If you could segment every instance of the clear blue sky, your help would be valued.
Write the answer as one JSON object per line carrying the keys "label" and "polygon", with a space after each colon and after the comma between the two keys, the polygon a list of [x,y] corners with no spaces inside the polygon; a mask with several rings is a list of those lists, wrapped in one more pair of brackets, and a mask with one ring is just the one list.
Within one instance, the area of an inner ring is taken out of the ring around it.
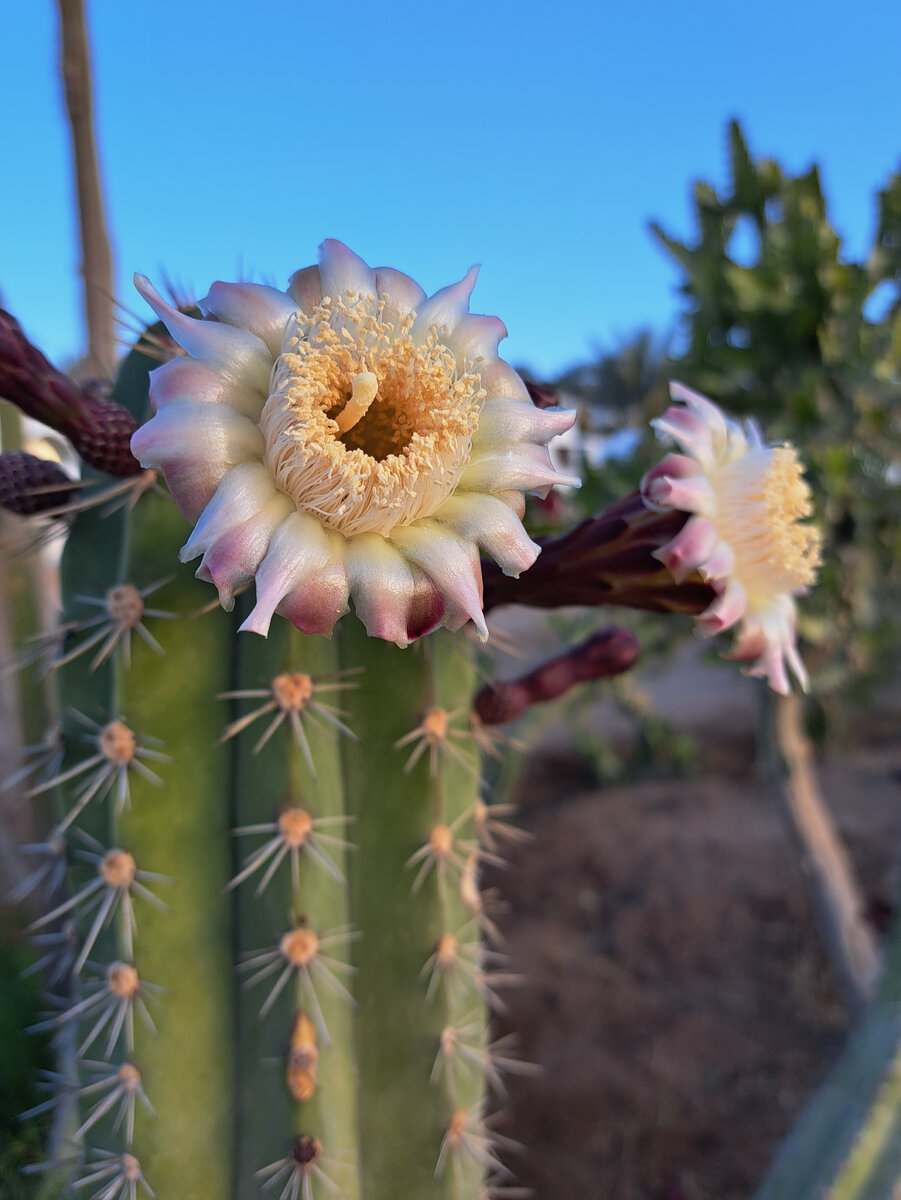
{"label": "clear blue sky", "polygon": [[[776,156],[793,170],[820,161],[834,220],[853,254],[863,253],[873,230],[875,191],[901,163],[901,5],[887,0],[764,0],[749,6],[714,0],[517,0],[463,0],[455,4],[271,0],[88,0],[94,51],[100,139],[120,296],[139,309],[129,281],[135,269],[159,279],[161,268],[202,295],[213,279],[246,277],[283,286],[292,270],[313,261],[323,236],[342,238],[373,265],[397,265],[432,291],[482,262],[472,308],[502,316],[511,334],[501,353],[548,376],[645,323],[666,329],[677,311],[676,272],[646,233],[650,217],[681,235],[690,232],[690,185],[695,178],[725,179],[725,121],[738,115],[755,153]],[[68,143],[56,66],[56,17],[52,0],[19,0],[4,20],[0,294],[34,339],[57,360],[78,353],[81,342],[77,247]]]}

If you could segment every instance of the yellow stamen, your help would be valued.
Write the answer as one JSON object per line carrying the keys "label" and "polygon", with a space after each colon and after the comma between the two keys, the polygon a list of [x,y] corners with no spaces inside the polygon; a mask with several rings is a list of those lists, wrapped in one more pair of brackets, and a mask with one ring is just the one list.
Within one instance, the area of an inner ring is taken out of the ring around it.
{"label": "yellow stamen", "polygon": [[435,327],[413,340],[413,314],[396,323],[385,320],[384,302],[365,297],[325,298],[308,317],[298,313],[297,330],[273,368],[271,392],[259,423],[266,439],[265,460],[279,489],[295,501],[301,511],[313,512],[327,528],[351,537],[368,531],[388,535],[393,528],[432,515],[454,490],[469,460],[472,439],[486,393],[474,363],[457,361]]}
{"label": "yellow stamen", "polygon": [[814,582],[820,559],[820,533],[816,528],[800,522],[811,514],[810,490],[803,478],[802,468],[794,448],[789,445],[750,453],[726,465],[711,480],[717,500],[716,522],[722,539],[732,550],[734,558],[733,574],[749,596],[791,593]]}
{"label": "yellow stamen", "polygon": [[814,583],[821,560],[820,552],[821,538],[819,529],[798,522],[811,515],[812,510],[810,489],[803,478],[802,469],[794,447],[786,446],[774,449],[772,463],[765,478],[765,501],[771,529],[771,553],[774,561],[797,578],[797,586],[808,586]]}

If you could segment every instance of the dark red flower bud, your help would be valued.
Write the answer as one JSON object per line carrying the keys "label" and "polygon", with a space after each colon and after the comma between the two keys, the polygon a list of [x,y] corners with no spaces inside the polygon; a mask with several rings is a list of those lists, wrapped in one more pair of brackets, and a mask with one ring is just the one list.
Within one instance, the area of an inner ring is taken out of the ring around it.
{"label": "dark red flower bud", "polygon": [[21,516],[30,516],[57,509],[69,503],[75,498],[76,492],[72,481],[57,463],[39,458],[23,451],[15,451],[0,454],[0,506]]}
{"label": "dark red flower bud", "polygon": [[0,396],[15,404],[23,413],[42,422],[67,437],[87,464],[114,475],[127,476],[139,473],[142,469],[130,452],[129,441],[138,424],[127,410],[80,387],[66,375],[58,370],[29,342],[15,318],[0,308]]}
{"label": "dark red flower bud", "polygon": [[575,685],[620,674],[631,668],[640,653],[640,645],[635,634],[628,630],[615,627],[603,631],[540,666],[520,679],[487,686],[477,694],[474,704],[475,713],[485,725],[505,724],[518,718],[533,704],[556,699]]}
{"label": "dark red flower bud", "polygon": [[117,403],[92,395],[86,391],[81,394],[77,422],[73,421],[65,431],[83,461],[96,469],[118,477],[124,477],[139,474],[142,468],[130,451],[130,440],[139,425],[130,412]]}
{"label": "dark red flower bud", "polygon": [[558,406],[559,402],[555,389],[547,384],[541,384],[525,380],[525,385],[532,401],[535,406],[542,409]]}
{"label": "dark red flower bud", "polygon": [[656,612],[698,614],[711,605],[717,593],[695,573],[679,583],[654,555],[678,533],[690,515],[677,511],[659,513],[648,509],[637,490],[560,537],[536,539],[543,548],[535,564],[517,579],[505,576],[494,563],[483,563],[484,611],[508,603],[544,608],[556,608],[568,605],[616,605]]}

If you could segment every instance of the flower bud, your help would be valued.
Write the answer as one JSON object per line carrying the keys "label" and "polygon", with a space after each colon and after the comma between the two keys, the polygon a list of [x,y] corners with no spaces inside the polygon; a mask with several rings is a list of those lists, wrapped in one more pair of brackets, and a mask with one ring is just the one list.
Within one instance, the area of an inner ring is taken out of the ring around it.
{"label": "flower bud", "polygon": [[520,717],[532,704],[556,699],[578,684],[621,674],[632,667],[640,651],[640,645],[635,634],[628,630],[615,627],[600,632],[562,654],[548,661],[520,679],[487,686],[477,694],[474,704],[475,713],[484,725],[506,724]]}
{"label": "flower bud", "polygon": [[661,613],[702,613],[716,598],[716,591],[693,572],[679,582],[655,555],[677,535],[689,517],[680,511],[654,512],[647,507],[637,490],[561,536],[537,539],[542,551],[535,564],[517,579],[502,575],[491,563],[483,565],[484,611],[510,602],[540,608],[557,608],[568,605],[614,605]]}
{"label": "flower bud", "polygon": [[30,516],[57,509],[71,502],[75,496],[73,482],[56,462],[39,458],[24,451],[14,451],[0,454],[0,506],[21,516]]}
{"label": "flower bud", "polygon": [[0,395],[17,406],[24,414],[42,422],[67,437],[85,462],[95,468],[117,476],[136,475],[142,470],[129,449],[130,439],[138,425],[134,417],[120,405],[100,397],[91,389],[82,389],[69,377],[55,368],[27,339],[19,324],[12,315],[0,309]]}

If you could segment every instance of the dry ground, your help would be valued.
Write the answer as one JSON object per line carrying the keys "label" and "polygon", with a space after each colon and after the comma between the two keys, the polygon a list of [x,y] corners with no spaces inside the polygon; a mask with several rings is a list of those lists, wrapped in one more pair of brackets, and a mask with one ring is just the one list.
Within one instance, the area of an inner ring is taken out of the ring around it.
{"label": "dry ground", "polygon": [[[498,1019],[498,1034],[516,1031],[522,1056],[541,1067],[536,1076],[511,1077],[499,1128],[525,1147],[515,1163],[519,1181],[541,1200],[748,1200],[785,1134],[842,1049],[848,1021],[813,928],[801,874],[774,804],[753,766],[753,699],[746,680],[716,696],[723,674],[699,691],[695,667],[683,663],[656,688],[660,708],[684,719],[689,673],[698,703],[690,705],[690,725],[711,768],[694,777],[598,789],[585,780],[559,729],[531,760],[520,784],[521,822],[535,836],[528,844],[510,846],[510,867],[489,880],[499,893],[506,950],[523,983],[504,992],[509,1010]],[[896,738],[897,713],[863,720],[860,747],[821,761],[821,782],[859,872],[875,922],[885,924],[893,894],[901,833],[901,749]]]}

